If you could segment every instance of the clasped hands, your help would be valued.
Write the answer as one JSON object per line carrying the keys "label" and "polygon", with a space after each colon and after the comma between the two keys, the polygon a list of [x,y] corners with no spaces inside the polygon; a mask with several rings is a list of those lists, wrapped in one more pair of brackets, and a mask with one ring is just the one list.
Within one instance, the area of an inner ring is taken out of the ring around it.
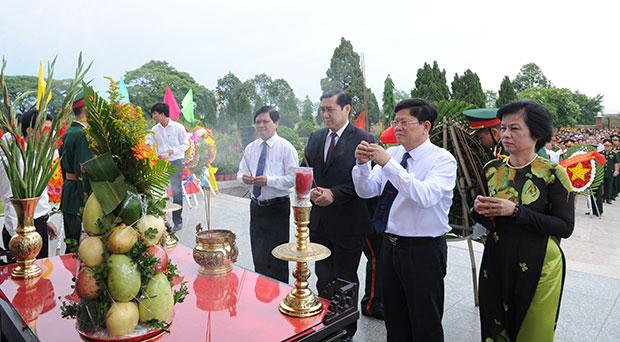
{"label": "clasped hands", "polygon": [[517,204],[506,199],[491,197],[484,196],[478,195],[474,202],[474,210],[478,213],[485,216],[489,217],[496,216],[511,216],[514,212],[516,205]]}
{"label": "clasped hands", "polygon": [[245,173],[247,174],[243,174],[242,179],[245,184],[247,184],[261,187],[267,185],[267,176],[260,176],[254,177],[250,174]]}
{"label": "clasped hands", "polygon": [[383,167],[391,158],[388,152],[382,147],[376,144],[370,144],[366,141],[362,141],[356,148],[355,153],[355,157],[359,164],[365,164],[370,160]]}

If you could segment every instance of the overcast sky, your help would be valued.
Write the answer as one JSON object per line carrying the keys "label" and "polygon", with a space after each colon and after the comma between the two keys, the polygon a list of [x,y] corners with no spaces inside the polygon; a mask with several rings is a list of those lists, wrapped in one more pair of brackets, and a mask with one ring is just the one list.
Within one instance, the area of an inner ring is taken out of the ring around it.
{"label": "overcast sky", "polygon": [[[36,75],[40,59],[47,61],[58,55],[56,75],[61,78],[70,77],[74,70],[78,54],[82,50],[85,59],[95,61],[88,76],[99,91],[106,87],[105,75],[117,79],[126,72],[137,68],[150,60],[166,60],[178,70],[187,72],[203,85],[214,90],[218,79],[230,71],[244,81],[260,73],[287,80],[301,100],[307,95],[315,102],[321,94],[320,79],[324,77],[333,52],[343,37],[351,41],[356,52],[365,54],[367,83],[381,103],[382,83],[390,73],[397,88],[409,91],[414,87],[416,70],[426,62],[438,61],[440,67],[445,68],[449,84],[455,73],[461,74],[468,68],[479,75],[484,89],[497,91],[504,75],[514,78],[522,65],[534,61],[556,86],[577,90],[589,96],[604,94],[605,113],[620,112],[620,28],[618,19],[620,1],[556,1],[542,0],[502,1],[498,0],[390,1],[291,1],[267,0],[181,1],[108,0],[100,1],[56,0],[3,0],[0,6],[0,54],[8,59],[7,75]],[[184,94],[175,94],[179,101]]]}

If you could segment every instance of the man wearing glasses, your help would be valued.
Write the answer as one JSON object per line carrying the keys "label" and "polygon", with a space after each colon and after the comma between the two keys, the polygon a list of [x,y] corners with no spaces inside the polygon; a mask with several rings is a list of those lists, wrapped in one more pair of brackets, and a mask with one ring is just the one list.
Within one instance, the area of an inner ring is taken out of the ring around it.
{"label": "man wearing glasses", "polygon": [[[446,150],[436,146],[430,142],[429,134],[437,117],[436,106],[422,99],[410,99],[399,102],[395,109],[396,115],[393,124],[397,141],[401,145],[385,150],[380,146],[362,141],[355,150],[356,165],[352,171],[353,180],[357,194],[364,199],[382,195],[372,221],[377,232],[385,232],[383,244],[383,294],[385,321],[388,341],[443,341],[442,319],[444,300],[444,278],[446,274],[447,248],[445,235],[450,229],[448,218],[455,183],[457,166],[454,157]],[[370,160],[378,164],[371,169]]]}
{"label": "man wearing glasses", "polygon": [[251,245],[254,267],[256,272],[288,284],[289,277],[288,262],[274,258],[270,252],[277,246],[289,242],[290,194],[295,183],[295,168],[299,166],[298,154],[291,143],[277,135],[276,130],[279,124],[279,112],[271,106],[264,106],[256,111],[254,117],[255,127],[260,138],[247,145],[239,165],[237,176],[238,183],[251,188],[250,219],[250,233]]}

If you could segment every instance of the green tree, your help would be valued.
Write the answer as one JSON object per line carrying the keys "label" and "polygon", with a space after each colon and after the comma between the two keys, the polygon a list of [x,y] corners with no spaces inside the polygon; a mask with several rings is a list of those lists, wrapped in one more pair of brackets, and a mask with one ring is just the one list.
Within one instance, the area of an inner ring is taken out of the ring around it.
{"label": "green tree", "polygon": [[523,91],[529,88],[552,88],[553,84],[549,81],[543,73],[539,66],[532,62],[522,66],[518,74],[515,78],[513,82],[514,90],[518,93]]}
{"label": "green tree", "polygon": [[307,95],[302,103],[302,112],[301,116],[303,121],[307,121],[314,124],[315,120],[314,111],[315,113],[315,108],[313,103]]}
{"label": "green tree", "polygon": [[[17,103],[16,110],[17,113],[23,113],[29,110],[36,108],[38,84],[38,77],[34,76],[23,76],[5,76],[5,81],[8,92],[7,94],[12,103],[15,103],[15,99],[24,94],[30,92],[21,101]],[[65,80],[55,80],[47,87],[52,87],[52,97],[47,107],[47,111],[52,115],[56,115],[57,111],[62,107],[62,103],[65,97],[66,92],[71,81],[67,79]]]}
{"label": "green tree", "polygon": [[236,85],[232,90],[231,95],[226,106],[224,107],[223,112],[230,121],[230,123],[236,123],[238,127],[245,126],[249,126],[253,124],[253,112],[257,109],[254,104],[257,98],[257,95],[254,86],[248,82],[244,82]]}
{"label": "green tree", "polygon": [[329,67],[326,73],[327,77],[322,79],[320,83],[322,91],[325,92],[332,90],[339,89],[347,90],[357,79],[362,77],[362,72],[360,64],[360,56],[353,49],[351,42],[342,37],[340,44],[334,51]]}
{"label": "green tree", "polygon": [[486,106],[490,108],[492,108],[494,107],[496,103],[498,98],[498,94],[495,91],[491,90],[485,90],[484,93],[485,93],[486,101]]}
{"label": "green tree", "polygon": [[385,118],[384,123],[386,126],[393,121],[395,116],[394,109],[396,105],[394,90],[394,84],[392,79],[389,73],[384,82],[384,87],[383,91],[382,104],[383,114]]}
{"label": "green tree", "polygon": [[297,132],[300,137],[308,137],[315,129],[314,124],[311,122],[306,120],[302,120],[304,121],[301,121],[298,127]]}
{"label": "green tree", "polygon": [[166,85],[168,85],[174,94],[178,103],[180,103],[184,95],[191,89],[193,90],[196,116],[198,118],[204,118],[206,124],[215,125],[216,113],[215,97],[212,91],[197,83],[188,73],[179,71],[165,61],[150,61],[137,69],[128,71],[124,76],[131,102],[136,105],[148,110],[154,104],[162,101],[166,90]]}
{"label": "green tree", "polygon": [[[360,56],[353,49],[351,42],[341,37],[341,43],[334,51],[329,67],[326,73],[327,77],[321,80],[321,87],[323,92],[338,89],[342,89],[348,92],[352,95],[352,100],[351,121],[364,111],[364,98],[363,94],[364,90],[362,72],[360,62]],[[369,123],[378,123],[381,119],[382,115],[375,96],[369,88],[367,88],[367,99]]]}
{"label": "green tree", "polygon": [[478,75],[467,68],[462,77],[455,73],[454,79],[452,83],[452,99],[458,99],[472,104],[479,108],[485,107],[486,103],[486,97],[481,85]]}
{"label": "green tree", "polygon": [[591,98],[586,95],[579,92],[578,90],[573,93],[573,101],[577,103],[581,111],[581,115],[577,119],[577,124],[590,125],[595,123],[595,118],[598,114],[602,112],[603,108],[602,104],[604,97],[601,93]]}
{"label": "green tree", "polygon": [[398,104],[400,101],[411,98],[411,93],[412,92],[401,89],[395,89],[394,94],[395,99],[395,103]]}
{"label": "green tree", "polygon": [[298,103],[299,101],[296,97],[293,90],[285,79],[275,79],[269,86],[267,92],[267,103],[272,104],[277,107],[281,115],[281,120],[280,124],[284,125],[290,128],[294,128],[296,124],[300,121]]}
{"label": "green tree", "polygon": [[303,147],[299,140],[299,138],[296,132],[292,129],[286,126],[284,126],[280,125],[277,129],[277,131],[278,135],[290,142],[297,150],[302,149]]}
{"label": "green tree", "polygon": [[573,126],[577,124],[577,118],[581,116],[581,111],[579,105],[573,100],[574,96],[570,90],[565,88],[529,88],[517,94],[517,97],[521,99],[531,99],[535,100],[547,108],[551,112],[553,120],[553,125],[557,128]]}
{"label": "green tree", "polygon": [[428,63],[424,63],[424,66],[418,70],[416,76],[415,87],[411,92],[411,96],[415,98],[422,98],[436,103],[442,100],[449,100],[450,96],[450,91],[448,87],[445,75],[445,70],[440,70],[436,61],[434,61],[432,68]]}
{"label": "green tree", "polygon": [[505,76],[502,81],[500,87],[497,100],[495,106],[498,108],[502,106],[511,102],[517,98],[517,94],[509,77]]}

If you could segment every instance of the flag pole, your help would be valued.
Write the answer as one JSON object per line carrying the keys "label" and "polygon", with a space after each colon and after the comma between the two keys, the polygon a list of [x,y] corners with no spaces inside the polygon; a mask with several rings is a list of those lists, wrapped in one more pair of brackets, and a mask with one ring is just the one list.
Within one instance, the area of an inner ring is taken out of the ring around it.
{"label": "flag pole", "polygon": [[369,133],[368,114],[367,95],[367,91],[365,81],[366,77],[365,72],[365,62],[364,53],[361,53],[361,62],[362,72],[363,94],[363,101],[364,109],[363,114],[365,115],[364,120],[364,126],[367,133],[367,141],[369,144]]}

